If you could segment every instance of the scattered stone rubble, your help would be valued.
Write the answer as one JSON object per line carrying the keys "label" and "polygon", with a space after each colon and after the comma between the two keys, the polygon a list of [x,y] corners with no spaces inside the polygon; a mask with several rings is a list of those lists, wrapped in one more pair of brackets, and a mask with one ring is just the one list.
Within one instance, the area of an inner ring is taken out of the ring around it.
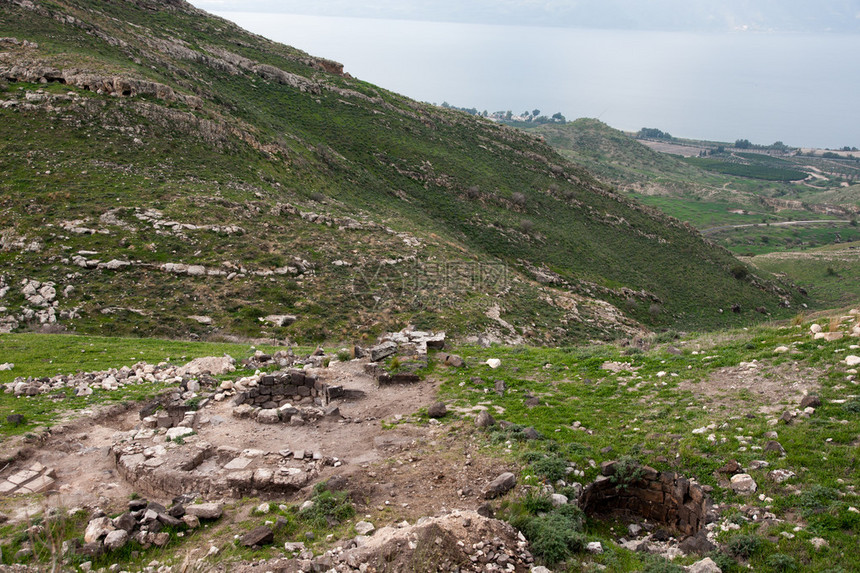
{"label": "scattered stone rubble", "polygon": [[[415,330],[408,328],[398,332],[384,335],[378,344],[368,349],[357,346],[353,349],[356,358],[368,357],[370,361],[365,367],[367,373],[376,377],[379,384],[407,384],[420,382],[420,376],[414,373],[419,369],[427,366],[429,350],[444,350],[446,336],[444,332],[435,333]],[[448,366],[463,366],[464,362],[459,356],[443,354],[437,357]],[[397,371],[388,373],[380,362],[396,355],[400,359]]]}
{"label": "scattered stone rubble", "polygon": [[[524,573],[530,571],[534,561],[525,538],[508,523],[483,516],[474,511],[455,511],[442,516],[421,518],[413,526],[405,522],[371,531],[371,535],[359,535],[341,546],[315,557],[300,544],[288,543],[286,549],[292,552],[301,552],[297,558],[265,562],[264,570],[332,571],[344,573],[356,571],[420,571],[432,562],[434,570],[472,572],[509,572]],[[236,570],[244,573],[252,571],[249,564]]]}
{"label": "scattered stone rubble", "polygon": [[[193,361],[186,366],[175,366],[164,363],[154,365],[143,362],[139,362],[130,367],[114,368],[96,372],[80,372],[76,374],[37,378],[29,377],[17,377],[13,382],[5,384],[5,392],[20,396],[32,396],[60,391],[66,388],[74,388],[76,397],[91,395],[95,389],[113,391],[129,385],[157,383],[166,384],[186,384],[200,376],[212,372],[193,365],[198,361]],[[229,357],[208,359],[214,364],[222,364],[233,360]],[[224,372],[220,370],[215,371],[219,374]]]}
{"label": "scattered stone rubble", "polygon": [[860,338],[860,309],[851,309],[847,315],[834,318],[827,327],[827,332],[821,324],[813,323],[810,327],[810,333],[814,340],[821,340],[831,342],[840,340],[847,336],[855,338]]}
{"label": "scattered stone rubble", "polygon": [[103,515],[98,515],[89,521],[84,534],[84,544],[71,546],[73,542],[65,542],[70,546],[64,547],[64,554],[73,553],[90,557],[96,557],[110,551],[122,549],[131,540],[136,540],[145,550],[153,546],[164,547],[169,543],[172,534],[162,529],[169,527],[180,531],[197,529],[201,524],[201,520],[214,520],[221,517],[223,510],[221,504],[215,503],[189,504],[195,497],[178,496],[168,510],[164,505],[143,499],[129,500],[127,511],[114,518]]}

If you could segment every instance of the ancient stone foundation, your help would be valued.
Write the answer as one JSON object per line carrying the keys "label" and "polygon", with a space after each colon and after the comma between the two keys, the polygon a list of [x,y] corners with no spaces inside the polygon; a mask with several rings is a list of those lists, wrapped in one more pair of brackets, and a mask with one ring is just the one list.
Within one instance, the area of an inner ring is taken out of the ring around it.
{"label": "ancient stone foundation", "polygon": [[238,394],[234,400],[235,405],[245,404],[266,409],[274,409],[289,404],[305,402],[320,404],[326,404],[330,398],[336,398],[340,387],[330,387],[326,384],[319,381],[316,376],[298,370],[261,376],[256,386]]}
{"label": "ancient stone foundation", "polygon": [[640,517],[660,523],[685,536],[694,535],[708,523],[715,519],[709,497],[700,486],[674,472],[660,472],[648,466],[636,466],[622,465],[615,461],[602,464],[602,476],[586,487],[580,497],[580,504],[586,514],[593,516],[613,516]]}

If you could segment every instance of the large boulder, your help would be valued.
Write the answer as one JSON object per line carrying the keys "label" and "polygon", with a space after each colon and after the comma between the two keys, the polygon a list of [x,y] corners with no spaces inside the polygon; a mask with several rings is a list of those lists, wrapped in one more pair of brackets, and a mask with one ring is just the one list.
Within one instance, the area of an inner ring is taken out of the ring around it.
{"label": "large boulder", "polygon": [[92,520],[88,523],[84,536],[84,541],[86,544],[95,543],[112,531],[116,529],[113,524],[111,518],[107,517],[100,517]]}
{"label": "large boulder", "polygon": [[753,493],[757,490],[757,485],[753,478],[748,474],[737,474],[733,476],[732,475],[730,487],[736,493],[740,495],[749,495]]}
{"label": "large boulder", "polygon": [[274,531],[268,526],[263,525],[255,528],[243,535],[240,539],[241,546],[249,547],[260,546],[272,544],[274,541]]}
{"label": "large boulder", "polygon": [[129,542],[129,533],[122,529],[118,529],[109,532],[104,539],[104,546],[106,550],[113,551],[123,548]]}
{"label": "large boulder", "polygon": [[487,485],[482,492],[484,499],[491,499],[503,495],[513,488],[516,484],[516,478],[514,474],[510,472],[504,472]]}
{"label": "large boulder", "polygon": [[194,516],[200,519],[216,519],[220,518],[223,512],[223,506],[219,503],[203,503],[199,504],[193,504],[185,507],[185,511],[186,515]]}
{"label": "large boulder", "polygon": [[440,418],[444,417],[447,413],[447,409],[446,405],[442,402],[437,402],[428,407],[428,416],[431,418]]}
{"label": "large boulder", "polygon": [[496,422],[492,415],[486,410],[482,410],[478,415],[475,422],[477,427],[481,428],[485,428],[493,426]]}
{"label": "large boulder", "polygon": [[221,357],[204,357],[195,359],[177,369],[177,374],[181,376],[191,375],[196,376],[203,374],[207,374],[215,376],[229,373],[235,371],[235,360],[231,357],[226,355]]}

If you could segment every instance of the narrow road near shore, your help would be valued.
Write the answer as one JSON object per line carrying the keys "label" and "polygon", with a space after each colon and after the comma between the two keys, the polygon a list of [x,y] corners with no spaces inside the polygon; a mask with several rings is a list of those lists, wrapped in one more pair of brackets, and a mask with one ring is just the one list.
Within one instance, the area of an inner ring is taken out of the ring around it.
{"label": "narrow road near shore", "polygon": [[850,223],[850,220],[809,220],[805,221],[788,221],[772,223],[759,223],[732,225],[726,225],[704,229],[700,231],[703,235],[716,233],[723,230],[740,228],[755,227],[782,226],[817,224],[844,223]]}

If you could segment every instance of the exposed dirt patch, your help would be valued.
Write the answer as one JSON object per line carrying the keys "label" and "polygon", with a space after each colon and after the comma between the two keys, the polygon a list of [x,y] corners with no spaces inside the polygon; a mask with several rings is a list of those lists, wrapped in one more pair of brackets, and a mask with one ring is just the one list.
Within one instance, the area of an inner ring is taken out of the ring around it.
{"label": "exposed dirt patch", "polygon": [[[364,373],[363,362],[351,361],[315,371],[324,383],[344,386],[348,395],[331,403],[340,409],[341,417],[328,417],[299,426],[284,423],[270,425],[233,417],[231,401],[215,402],[200,410],[194,434],[186,439],[189,448],[201,442],[244,450],[260,450],[274,453],[285,450],[316,452],[343,462],[339,467],[319,466],[317,480],[336,479],[339,487],[351,490],[360,511],[380,515],[386,523],[438,514],[454,509],[475,509],[483,502],[479,490],[497,475],[512,468],[499,461],[476,454],[472,439],[473,428],[469,420],[451,425],[422,422],[409,416],[434,401],[439,385],[431,380],[417,384],[378,386],[372,377]],[[137,487],[120,477],[110,450],[120,432],[128,432],[142,427],[137,407],[129,410],[95,414],[67,426],[32,449],[27,459],[13,463],[1,473],[2,477],[36,461],[56,470],[56,481],[45,501],[49,505],[99,507],[105,510],[123,507]],[[180,491],[162,491],[147,497],[168,503]],[[169,449],[181,447],[156,436],[151,445],[162,444]],[[298,500],[309,495],[309,487],[293,496]]]}
{"label": "exposed dirt patch", "polygon": [[679,389],[693,392],[702,404],[717,408],[723,407],[733,410],[766,414],[771,414],[783,411],[788,407],[797,407],[804,395],[815,391],[820,387],[819,378],[824,372],[813,368],[803,367],[796,364],[783,364],[775,366],[762,362],[753,362],[719,369],[713,372],[707,379],[697,383],[684,381],[679,384]]}

